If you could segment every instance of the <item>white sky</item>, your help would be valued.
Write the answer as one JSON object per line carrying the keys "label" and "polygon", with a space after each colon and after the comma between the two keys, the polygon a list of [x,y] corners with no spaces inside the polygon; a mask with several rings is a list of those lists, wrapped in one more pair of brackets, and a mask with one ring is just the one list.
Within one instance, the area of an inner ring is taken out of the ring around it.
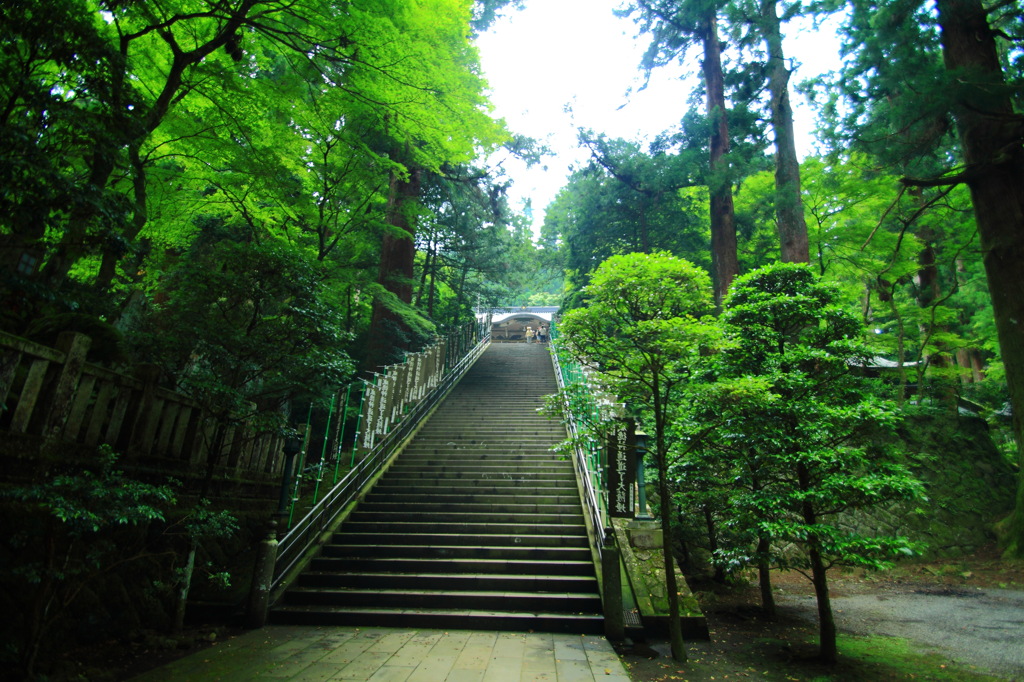
{"label": "white sky", "polygon": [[[542,223],[545,209],[566,181],[570,166],[586,160],[586,152],[577,148],[576,128],[582,126],[616,137],[630,139],[649,138],[676,125],[683,116],[693,84],[682,80],[683,67],[661,67],[655,71],[647,90],[638,91],[642,81],[638,66],[647,44],[646,37],[634,38],[637,32],[632,20],[615,17],[612,11],[622,0],[526,0],[524,10],[511,12],[477,40],[482,66],[489,83],[496,116],[505,118],[512,131],[540,139],[559,153],[545,162],[546,168],[527,169],[509,159],[503,164],[516,182],[510,193],[513,207],[518,209],[526,198],[532,199],[535,234]],[[838,65],[838,41],[831,33],[793,33],[785,46],[787,54],[806,64],[795,72],[792,83]],[[806,109],[798,114],[797,125],[803,153],[810,151],[814,120]],[[574,114],[565,113],[566,105],[571,105]],[[800,106],[799,98],[794,95],[794,106]]]}

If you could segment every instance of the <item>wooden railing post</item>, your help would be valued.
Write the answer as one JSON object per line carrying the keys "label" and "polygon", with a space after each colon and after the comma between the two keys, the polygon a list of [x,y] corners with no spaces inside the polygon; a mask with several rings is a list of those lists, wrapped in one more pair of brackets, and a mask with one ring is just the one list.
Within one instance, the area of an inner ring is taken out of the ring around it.
{"label": "wooden railing post", "polygon": [[33,411],[42,391],[45,379],[50,363],[48,359],[34,359],[30,365],[21,389],[21,394],[11,422],[11,431],[18,433],[24,433],[28,430]]}
{"label": "wooden railing post", "polygon": [[132,427],[128,447],[129,456],[145,455],[149,453],[152,445],[152,439],[160,406],[156,396],[158,379],[161,371],[158,365],[151,364],[144,364],[136,368],[136,378],[143,382],[141,394],[138,407]]}
{"label": "wooden railing post", "polygon": [[22,357],[22,352],[15,349],[4,349],[0,354],[0,413],[9,409],[6,404],[8,395]]}
{"label": "wooden railing post", "polygon": [[72,408],[73,399],[80,380],[91,340],[88,336],[75,332],[60,332],[56,348],[64,354],[64,361],[54,389],[51,394],[49,407],[42,431],[43,438],[52,439],[60,437]]}

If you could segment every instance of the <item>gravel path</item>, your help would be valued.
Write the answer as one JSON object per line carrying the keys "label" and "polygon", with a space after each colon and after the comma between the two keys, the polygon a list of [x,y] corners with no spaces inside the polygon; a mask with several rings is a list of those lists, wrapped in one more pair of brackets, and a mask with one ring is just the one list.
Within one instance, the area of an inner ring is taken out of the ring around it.
{"label": "gravel path", "polygon": [[[860,635],[874,634],[900,637],[939,649],[956,661],[972,665],[1012,680],[1024,680],[1024,591],[999,589],[928,587],[907,585],[891,587],[879,593],[836,596],[831,599],[838,629]],[[815,598],[790,595],[782,603],[796,606],[812,620],[816,619]]]}

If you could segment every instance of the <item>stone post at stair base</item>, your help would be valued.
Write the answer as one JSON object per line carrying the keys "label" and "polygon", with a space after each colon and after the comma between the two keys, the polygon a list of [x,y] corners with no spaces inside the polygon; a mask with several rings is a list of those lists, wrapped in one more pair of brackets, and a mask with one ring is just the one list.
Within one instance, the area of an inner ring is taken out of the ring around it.
{"label": "stone post at stair base", "polygon": [[619,550],[616,544],[614,528],[607,528],[605,532],[605,542],[602,548],[601,562],[602,564],[604,621],[605,635],[609,640],[618,641],[625,639],[625,631]]}
{"label": "stone post at stair base", "polygon": [[260,542],[250,590],[247,613],[247,626],[254,629],[263,627],[266,623],[268,615],[270,595],[277,555],[278,546],[276,522],[271,521],[267,536]]}

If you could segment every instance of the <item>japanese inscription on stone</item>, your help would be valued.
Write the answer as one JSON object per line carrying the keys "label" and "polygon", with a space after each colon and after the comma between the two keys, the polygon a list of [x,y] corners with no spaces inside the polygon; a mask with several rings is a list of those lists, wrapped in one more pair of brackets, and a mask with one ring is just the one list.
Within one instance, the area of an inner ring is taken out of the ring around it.
{"label": "japanese inscription on stone", "polygon": [[607,450],[608,454],[607,467],[608,474],[607,479],[610,517],[633,518],[635,514],[634,494],[636,479],[635,448],[635,426],[631,419],[617,422],[615,429],[608,435]]}

